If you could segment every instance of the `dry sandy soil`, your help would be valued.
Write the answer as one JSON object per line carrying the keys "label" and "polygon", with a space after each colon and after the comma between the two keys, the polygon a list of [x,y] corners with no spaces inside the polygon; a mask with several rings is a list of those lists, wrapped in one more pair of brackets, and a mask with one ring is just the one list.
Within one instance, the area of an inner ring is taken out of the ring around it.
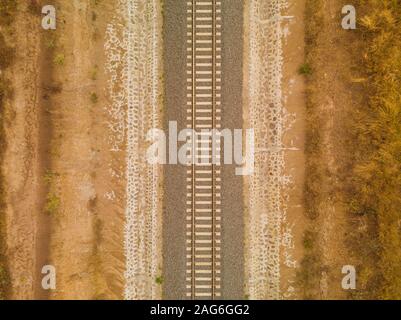
{"label": "dry sandy soil", "polygon": [[44,114],[39,107],[43,91],[40,85],[42,78],[41,66],[43,62],[40,60],[41,45],[39,28],[35,27],[40,21],[31,16],[26,7],[19,12],[15,22],[21,27],[16,28],[16,41],[20,44],[15,63],[10,73],[11,82],[14,89],[13,101],[9,107],[9,117],[6,127],[6,138],[8,146],[5,156],[3,169],[5,182],[8,190],[6,198],[7,208],[7,253],[13,286],[13,298],[24,299],[33,299],[36,294],[36,284],[38,279],[37,264],[40,258],[36,249],[46,241],[46,232],[43,232],[39,222],[47,219],[42,215],[44,188],[41,177],[43,173],[43,164],[46,160],[40,155],[41,143],[39,138],[42,130],[38,127],[39,120],[43,118]]}
{"label": "dry sandy soil", "polygon": [[[57,31],[43,31],[40,22],[40,5],[33,14],[26,7],[27,1],[19,1],[17,24],[18,56],[12,70],[12,82],[15,92],[11,105],[10,120],[7,126],[7,137],[8,147],[4,161],[5,182],[8,187],[7,200],[7,241],[9,265],[13,289],[11,298],[16,299],[83,299],[106,298],[113,299],[122,297],[124,264],[123,253],[123,210],[124,180],[113,173],[124,170],[124,152],[116,153],[110,152],[106,86],[106,77],[103,71],[104,57],[104,37],[106,25],[114,9],[113,4],[107,1],[76,0],[72,1],[56,1],[58,20]],[[50,293],[41,289],[41,269],[44,264],[54,265],[57,272],[57,289]]]}
{"label": "dry sandy soil", "polygon": [[305,87],[304,78],[298,74],[299,67],[304,61],[304,14],[305,0],[289,0],[287,9],[282,14],[290,18],[284,20],[284,35],[283,54],[284,64],[282,85],[284,105],[288,116],[288,130],[284,133],[283,144],[286,149],[284,157],[285,161],[284,175],[291,177],[291,182],[283,191],[283,198],[286,203],[286,208],[287,215],[283,230],[285,234],[283,241],[282,262],[281,266],[282,278],[281,286],[282,298],[287,299],[300,299],[299,293],[296,288],[296,273],[303,255],[302,239],[305,226],[305,221],[303,195],[305,164],[304,146],[305,142],[305,104],[304,93]]}
{"label": "dry sandy soil", "polygon": [[[51,259],[58,271],[59,285],[52,298],[64,299],[120,298],[122,293],[124,262],[122,251],[123,208],[118,201],[110,202],[107,196],[112,191],[116,197],[121,197],[123,186],[123,179],[113,178],[111,172],[117,164],[114,154],[110,153],[108,122],[106,110],[106,80],[103,72],[104,58],[103,42],[107,20],[110,16],[104,14],[113,11],[113,4],[102,2],[98,5],[89,0],[83,1],[59,2],[60,24],[57,30],[57,47],[54,52],[61,52],[65,57],[65,63],[54,68],[54,80],[62,86],[62,92],[53,98],[51,111],[53,127],[51,146],[52,158],[51,170],[54,175],[53,193],[59,197],[61,205],[52,222]],[[124,165],[124,158],[120,155],[121,159],[120,166]]]}
{"label": "dry sandy soil", "polygon": [[[295,115],[295,121],[284,137],[284,144],[296,150],[289,150],[285,156],[287,174],[291,176],[293,182],[287,192],[287,211],[288,227],[292,228],[292,248],[289,252],[293,255],[297,268],[288,268],[288,265],[282,265],[282,286],[283,298],[346,299],[348,296],[346,291],[341,288],[341,281],[344,276],[341,272],[344,265],[357,265],[346,244],[347,236],[350,232],[350,218],[346,214],[343,207],[345,184],[350,150],[346,150],[347,139],[349,139],[347,114],[361,98],[361,89],[357,83],[351,84],[354,77],[352,61],[359,59],[350,53],[358,54],[358,45],[352,37],[352,32],[341,29],[341,7],[347,3],[340,0],[325,1],[321,12],[323,19],[316,45],[308,50],[313,50],[308,62],[312,67],[311,81],[306,86],[298,70],[306,61],[304,57],[304,15],[305,1],[289,1],[289,7],[285,14],[292,17],[288,25],[289,32],[284,44],[284,67],[283,92],[286,109]],[[312,230],[317,233],[316,249],[319,254],[319,272],[313,275],[317,284],[312,294],[305,296],[302,287],[297,281],[297,272],[302,272],[300,265],[305,253],[303,240],[305,230]],[[305,161],[318,161],[323,171],[322,178],[319,182],[318,219],[312,220],[306,218],[304,204],[307,196],[304,187]],[[305,144],[310,142],[305,140],[306,121],[310,115],[306,108],[305,94],[316,109],[322,144],[319,158],[311,159],[305,158]],[[349,50],[352,43],[353,51]]]}

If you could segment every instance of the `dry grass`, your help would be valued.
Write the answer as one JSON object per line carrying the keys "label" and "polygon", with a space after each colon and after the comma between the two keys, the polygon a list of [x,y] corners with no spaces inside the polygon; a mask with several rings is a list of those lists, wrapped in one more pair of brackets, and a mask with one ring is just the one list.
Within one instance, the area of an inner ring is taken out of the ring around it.
{"label": "dry grass", "polygon": [[317,299],[319,292],[319,282],[320,278],[316,275],[320,275],[322,271],[321,256],[320,248],[318,244],[318,234],[315,230],[307,229],[304,234],[303,242],[304,252],[304,256],[301,262],[299,270],[297,273],[297,285],[301,288],[301,292],[304,299],[310,300]]}
{"label": "dry grass", "polygon": [[[363,53],[355,72],[362,81],[357,81],[361,91],[368,95],[368,100],[349,111],[348,117],[352,120],[344,133],[347,137],[350,166],[343,169],[348,179],[342,182],[346,199],[346,209],[349,214],[349,228],[352,232],[347,239],[348,246],[359,263],[357,267],[358,275],[358,290],[352,294],[352,298],[361,299],[401,299],[401,130],[401,1],[369,0],[360,0],[355,3],[360,19],[355,35],[363,45]],[[319,217],[319,205],[323,200],[321,182],[325,176],[326,165],[322,160],[322,119],[318,111],[316,97],[318,87],[313,73],[305,74],[307,81],[307,113],[305,204],[307,215],[312,221]],[[318,40],[321,35],[324,12],[322,8],[324,0],[307,0],[306,17],[306,63],[311,66],[311,70],[315,70],[314,59],[320,54]],[[321,269],[320,250],[306,241],[305,256],[301,264],[299,279],[305,298],[314,298]]]}
{"label": "dry grass", "polygon": [[[316,88],[314,77],[309,73],[306,74],[307,85],[306,96],[307,121],[306,132],[306,143],[305,147],[306,159],[306,178],[304,194],[306,210],[307,216],[312,219],[316,219],[319,215],[318,210],[319,197],[321,189],[320,181],[324,170],[320,161],[321,145],[321,125],[322,121],[320,112],[317,110],[315,98]],[[323,0],[309,0],[306,2],[305,17],[305,40],[306,60],[305,64],[311,70],[313,70],[313,58],[317,53],[315,52],[317,39],[322,28],[323,22],[322,18],[323,12]]]}
{"label": "dry grass", "polygon": [[[364,58],[361,64],[361,70],[366,70],[364,78],[369,79],[364,84],[369,96],[368,103],[355,110],[356,124],[352,127],[355,152],[354,163],[348,196],[349,210],[359,221],[360,234],[354,235],[353,244],[360,249],[361,245],[355,241],[365,240],[370,249],[360,251],[362,281],[367,290],[359,296],[366,298],[391,299],[401,299],[401,192],[401,68],[401,1],[359,0],[359,4],[361,17],[359,35],[365,44]],[[365,229],[371,230],[367,235]]]}
{"label": "dry grass", "polygon": [[[0,34],[0,67],[3,71],[0,76],[0,165],[3,161],[4,151],[6,147],[4,124],[5,122],[5,113],[4,108],[5,101],[9,96],[11,91],[7,81],[4,76],[4,70],[8,68],[12,63],[14,58],[14,49],[8,46],[3,34]],[[0,173],[0,300],[6,299],[10,290],[10,281],[5,252],[6,231],[5,224],[5,192],[4,179],[2,173]],[[0,27],[10,28],[14,20],[17,8],[16,1],[0,0]]]}
{"label": "dry grass", "polygon": [[14,0],[0,0],[0,25],[3,26],[7,26],[11,25],[14,20],[15,15],[17,10],[17,2]]}
{"label": "dry grass", "polygon": [[319,234],[317,229],[313,227],[315,221],[319,216],[319,205],[322,199],[322,182],[325,172],[324,164],[321,159],[322,149],[321,141],[322,141],[321,131],[322,127],[322,116],[318,109],[317,95],[318,81],[315,75],[312,71],[316,68],[315,61],[319,54],[317,41],[323,28],[323,0],[307,0],[305,11],[305,63],[299,68],[299,73],[304,75],[306,80],[306,128],[305,151],[306,159],[305,168],[304,203],[306,216],[310,219],[311,226],[305,231],[303,240],[304,250],[304,256],[300,263],[300,267],[297,273],[297,282],[304,299],[317,299],[319,294],[319,286],[320,276],[322,269],[321,252],[318,240]]}

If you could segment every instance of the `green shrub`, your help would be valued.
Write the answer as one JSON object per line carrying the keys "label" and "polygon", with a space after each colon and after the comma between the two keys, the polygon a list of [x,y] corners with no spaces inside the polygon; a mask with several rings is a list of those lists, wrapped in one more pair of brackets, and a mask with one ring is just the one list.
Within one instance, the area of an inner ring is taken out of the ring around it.
{"label": "green shrub", "polygon": [[93,104],[96,104],[98,102],[98,98],[97,94],[93,92],[92,94],[91,92],[90,99]]}
{"label": "green shrub", "polygon": [[310,65],[311,64],[305,63],[303,64],[299,67],[298,72],[301,75],[310,75],[312,73],[312,69]]}

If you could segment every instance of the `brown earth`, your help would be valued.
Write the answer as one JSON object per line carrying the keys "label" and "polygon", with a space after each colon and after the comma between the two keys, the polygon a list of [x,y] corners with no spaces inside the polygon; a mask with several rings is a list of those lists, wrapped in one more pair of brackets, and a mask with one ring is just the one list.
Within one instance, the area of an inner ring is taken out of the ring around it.
{"label": "brown earth", "polygon": [[281,288],[283,298],[288,299],[301,298],[296,288],[296,273],[303,255],[302,239],[305,228],[305,220],[303,200],[303,194],[305,167],[305,156],[304,152],[305,138],[305,100],[304,95],[305,85],[304,78],[298,74],[298,69],[304,61],[304,16],[305,0],[290,0],[288,8],[282,14],[290,18],[283,19],[285,34],[283,46],[283,77],[282,84],[284,104],[288,117],[287,124],[288,128],[283,137],[283,142],[285,149],[285,167],[284,174],[291,177],[291,182],[288,187],[283,190],[283,199],[286,204],[286,220],[283,226],[284,237],[281,261],[282,261],[281,270],[282,275]]}
{"label": "brown earth", "polygon": [[[14,97],[8,111],[7,140],[8,148],[5,155],[4,168],[7,191],[7,254],[12,283],[12,299],[83,299],[106,298],[113,299],[122,297],[124,264],[123,253],[123,208],[124,180],[111,175],[113,170],[124,166],[124,153],[117,154],[110,151],[107,107],[106,76],[103,71],[104,61],[104,36],[107,23],[111,20],[114,4],[90,0],[80,1],[56,1],[57,17],[57,31],[41,30],[40,5],[32,13],[26,7],[27,2],[21,0],[17,18],[17,30],[18,56],[11,72]],[[57,289],[50,293],[41,289],[41,270],[44,264],[53,264],[57,272]],[[116,197],[113,202],[108,195],[114,192]]]}
{"label": "brown earth", "polygon": [[113,156],[110,151],[107,112],[106,78],[103,71],[104,59],[103,41],[107,22],[113,9],[113,4],[103,2],[97,5],[95,1],[85,1],[59,2],[60,24],[57,30],[58,37],[55,51],[65,55],[65,64],[55,67],[55,81],[63,86],[62,92],[54,97],[52,113],[53,124],[52,147],[52,171],[55,175],[52,190],[59,198],[61,203],[53,219],[53,228],[51,244],[51,259],[58,271],[58,287],[52,298],[67,299],[122,298],[124,264],[122,242],[123,228],[123,207],[121,203],[108,201],[106,194],[113,191],[120,195],[124,185],[120,179],[112,179],[111,174]]}
{"label": "brown earth", "polygon": [[40,135],[39,120],[44,116],[39,107],[42,95],[40,66],[42,62],[39,57],[41,52],[40,29],[36,27],[41,22],[28,12],[26,6],[20,6],[18,12],[15,23],[20,28],[16,28],[15,40],[19,44],[15,61],[10,73],[11,85],[14,91],[13,98],[8,108],[6,124],[6,139],[8,147],[5,153],[3,168],[5,183],[7,190],[6,200],[7,250],[8,264],[12,285],[12,298],[19,299],[31,299],[35,297],[36,282],[38,281],[37,267],[38,257],[36,250],[43,242],[45,235],[39,222],[43,220],[42,212],[44,188],[41,177],[43,170],[42,164],[45,160],[40,154]]}
{"label": "brown earth", "polygon": [[323,6],[314,13],[322,17],[321,22],[316,28],[316,42],[308,47],[307,61],[312,67],[312,74],[307,76],[308,82],[307,87],[308,105],[307,118],[309,122],[308,129],[315,128],[319,130],[319,138],[310,132],[309,138],[306,142],[312,150],[315,139],[319,142],[319,156],[308,155],[307,160],[311,169],[308,173],[314,175],[309,182],[310,187],[313,183],[318,191],[317,198],[310,194],[305,194],[306,201],[314,202],[317,209],[317,218],[309,220],[308,227],[318,234],[317,249],[320,261],[320,274],[313,275],[318,283],[307,297],[318,299],[346,299],[348,292],[342,289],[341,282],[343,277],[342,270],[343,265],[357,265],[352,253],[352,248],[347,247],[347,238],[351,231],[351,218],[345,211],[345,182],[350,173],[349,168],[350,154],[353,150],[348,149],[350,134],[349,127],[350,115],[357,104],[361,102],[363,96],[362,87],[358,84],[355,64],[361,57],[359,48],[362,44],[354,39],[353,30],[343,30],[341,26],[342,17],[341,8],[348,3],[342,0],[319,1]]}

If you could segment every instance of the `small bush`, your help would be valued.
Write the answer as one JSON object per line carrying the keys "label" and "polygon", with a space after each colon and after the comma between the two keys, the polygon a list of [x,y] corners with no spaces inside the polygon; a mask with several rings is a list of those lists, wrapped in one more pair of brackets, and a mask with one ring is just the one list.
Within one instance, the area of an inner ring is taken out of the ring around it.
{"label": "small bush", "polygon": [[56,42],[54,38],[50,37],[48,39],[47,37],[45,44],[47,49],[54,49],[56,46]]}
{"label": "small bush", "polygon": [[50,170],[47,170],[46,173],[45,173],[43,178],[46,185],[49,185],[53,182],[54,178],[58,176],[58,174]]}
{"label": "small bush", "polygon": [[48,194],[46,203],[45,207],[45,211],[49,214],[52,215],[56,214],[59,208],[60,204],[60,198],[56,195],[52,193],[51,193],[49,194]]}
{"label": "small bush", "polygon": [[298,70],[298,73],[301,75],[310,75],[312,73],[312,69],[310,65],[307,63],[303,63],[305,64],[302,64]]}
{"label": "small bush", "polygon": [[314,248],[315,243],[317,236],[318,235],[314,232],[310,230],[306,230],[304,234],[303,241],[303,245],[306,250],[310,250]]}
{"label": "small bush", "polygon": [[95,81],[97,79],[98,67],[96,64],[91,71],[90,76],[91,80]]}
{"label": "small bush", "polygon": [[91,92],[90,99],[93,104],[96,104],[98,102],[98,98],[97,94],[93,92],[92,94]]}
{"label": "small bush", "polygon": [[58,54],[54,57],[53,61],[56,65],[60,66],[64,65],[65,61],[65,57],[64,54],[60,53]]}

